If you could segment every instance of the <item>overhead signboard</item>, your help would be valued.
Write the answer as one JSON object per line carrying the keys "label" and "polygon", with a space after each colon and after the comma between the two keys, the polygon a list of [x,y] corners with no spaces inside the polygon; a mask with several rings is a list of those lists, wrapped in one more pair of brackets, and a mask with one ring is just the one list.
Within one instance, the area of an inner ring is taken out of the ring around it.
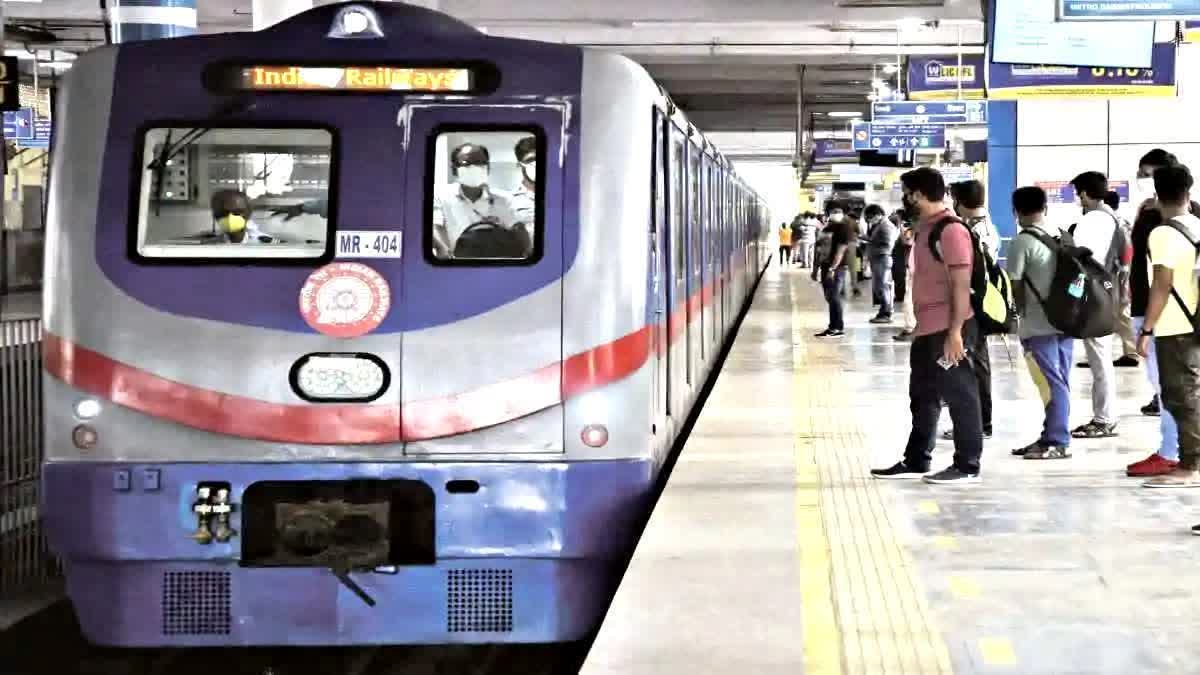
{"label": "overhead signboard", "polygon": [[1093,97],[1172,97],[1176,95],[1176,49],[1173,43],[1155,44],[1152,69],[1092,68],[1065,66],[1033,66],[998,64],[989,64],[989,99],[1003,99]]}
{"label": "overhead signboard", "polygon": [[309,66],[294,64],[250,64],[230,67],[224,66],[210,68],[206,75],[209,84],[221,90],[330,92],[339,91],[362,92],[472,92],[476,85],[475,70],[464,68],[415,67],[374,64],[360,64],[340,66]]}
{"label": "overhead signboard", "polygon": [[954,55],[911,57],[907,63],[908,97],[913,100],[982,99],[985,92],[985,63],[983,54],[961,55]]}
{"label": "overhead signboard", "polygon": [[872,116],[875,121],[914,124],[987,124],[987,101],[906,101],[904,102],[875,102],[872,106]]}
{"label": "overhead signboard", "polygon": [[945,145],[945,126],[934,124],[897,124],[885,122],[871,122],[871,149],[884,150],[915,149],[942,149]]}
{"label": "overhead signboard", "polygon": [[992,31],[989,41],[991,58],[996,63],[1033,65],[1046,64],[1094,67],[1151,68],[1155,26],[1154,21],[1092,22],[1057,22],[1056,3],[1046,0],[991,0],[993,8],[990,24]]}
{"label": "overhead signboard", "polygon": [[15,141],[32,140],[35,133],[34,126],[35,114],[33,108],[22,108],[12,112],[3,112],[3,132],[4,138]]}
{"label": "overhead signboard", "polygon": [[17,57],[13,56],[0,57],[0,111],[10,112],[20,109],[19,84],[19,70]]}
{"label": "overhead signboard", "polygon": [[1200,18],[1200,0],[1155,0],[1151,1],[1109,0],[1058,0],[1058,19],[1064,21],[1144,20],[1176,20]]}
{"label": "overhead signboard", "polygon": [[819,163],[852,162],[857,161],[857,153],[854,149],[852,139],[815,139],[814,144],[814,162]]}
{"label": "overhead signboard", "polygon": [[871,150],[873,149],[870,143],[871,136],[870,131],[870,122],[855,122],[852,126],[852,136],[853,150],[858,151]]}

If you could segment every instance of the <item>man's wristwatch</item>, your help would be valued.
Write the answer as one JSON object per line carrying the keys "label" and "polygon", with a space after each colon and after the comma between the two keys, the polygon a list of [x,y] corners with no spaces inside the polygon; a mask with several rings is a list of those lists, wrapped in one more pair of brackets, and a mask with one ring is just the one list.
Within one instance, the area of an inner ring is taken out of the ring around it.
{"label": "man's wristwatch", "polygon": [[1140,331],[1139,335],[1143,337],[1154,337],[1154,331],[1152,328],[1146,329],[1148,328],[1144,328]]}

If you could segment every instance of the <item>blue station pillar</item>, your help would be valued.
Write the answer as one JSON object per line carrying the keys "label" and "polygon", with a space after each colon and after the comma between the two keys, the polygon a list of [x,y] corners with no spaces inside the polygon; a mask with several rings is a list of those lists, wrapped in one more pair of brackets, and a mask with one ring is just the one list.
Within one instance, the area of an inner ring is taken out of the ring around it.
{"label": "blue station pillar", "polygon": [[113,42],[118,43],[189,36],[197,33],[198,16],[196,0],[109,0],[109,19],[111,23]]}

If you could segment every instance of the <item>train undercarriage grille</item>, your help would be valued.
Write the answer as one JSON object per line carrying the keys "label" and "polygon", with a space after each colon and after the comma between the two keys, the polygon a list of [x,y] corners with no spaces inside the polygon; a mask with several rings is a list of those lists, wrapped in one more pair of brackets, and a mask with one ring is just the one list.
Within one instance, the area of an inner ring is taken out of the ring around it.
{"label": "train undercarriage grille", "polygon": [[231,576],[229,572],[217,571],[174,571],[164,573],[162,584],[162,631],[164,635],[228,635],[231,631]]}
{"label": "train undercarriage grille", "polygon": [[511,632],[513,628],[513,591],[512,571],[508,569],[468,569],[464,570],[448,570],[447,575],[447,630],[452,633],[469,632]]}

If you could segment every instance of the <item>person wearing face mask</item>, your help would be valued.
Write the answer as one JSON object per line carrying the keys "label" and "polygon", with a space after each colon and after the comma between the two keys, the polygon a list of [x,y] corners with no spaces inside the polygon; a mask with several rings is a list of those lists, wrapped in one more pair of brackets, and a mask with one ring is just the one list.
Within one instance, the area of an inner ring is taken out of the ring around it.
{"label": "person wearing face mask", "polygon": [[521,139],[514,148],[514,153],[521,170],[522,180],[520,186],[512,193],[511,204],[517,226],[523,228],[527,236],[533,237],[536,218],[537,140],[531,135]]}
{"label": "person wearing face mask", "polygon": [[251,219],[250,199],[242,192],[235,190],[219,190],[212,195],[210,202],[211,213],[214,223],[224,242],[251,245],[276,243],[275,238],[261,231]]}
{"label": "person wearing face mask", "polygon": [[823,339],[840,339],[844,337],[844,304],[843,295],[851,260],[858,235],[854,225],[844,217],[845,210],[839,205],[830,205],[828,213],[829,224],[827,228],[829,235],[828,254],[819,269],[826,301],[829,307],[829,323],[827,329],[814,336]]}
{"label": "person wearing face mask", "polygon": [[490,153],[486,147],[472,143],[466,143],[455,148],[450,155],[454,183],[438,186],[435,192],[433,220],[434,251],[437,258],[446,259],[452,257],[459,238],[470,228],[477,225],[491,225],[503,228],[512,228],[517,219],[513,211],[511,195],[490,187],[488,183],[490,175]]}

